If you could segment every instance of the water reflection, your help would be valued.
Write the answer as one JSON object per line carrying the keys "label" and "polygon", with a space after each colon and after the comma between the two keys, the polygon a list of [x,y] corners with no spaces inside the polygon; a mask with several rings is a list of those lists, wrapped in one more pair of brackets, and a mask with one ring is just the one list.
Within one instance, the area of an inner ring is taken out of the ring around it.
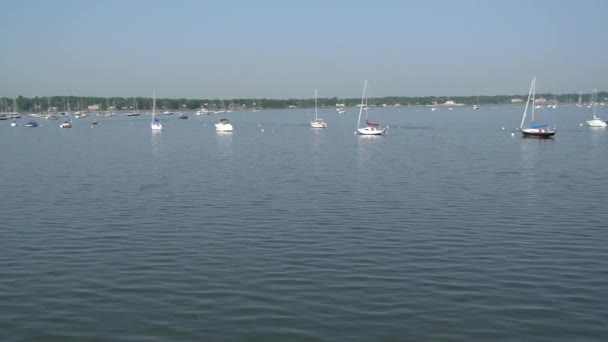
{"label": "water reflection", "polygon": [[220,159],[228,159],[233,157],[233,132],[226,132],[216,131],[217,140],[218,152]]}
{"label": "water reflection", "polygon": [[162,134],[162,130],[151,130],[151,135],[152,151],[155,156],[159,155],[161,142]]}
{"label": "water reflection", "polygon": [[323,171],[322,166],[326,160],[324,156],[324,141],[326,133],[325,129],[310,129],[311,134],[312,148],[312,163],[314,167],[315,175],[320,175]]}
{"label": "water reflection", "polygon": [[546,150],[547,145],[555,143],[553,139],[541,139],[521,138],[520,141],[521,161],[522,189],[529,201],[528,205],[534,205],[540,198],[538,190],[539,185],[545,184],[542,174],[543,169],[542,165],[547,162],[547,161],[542,152]]}
{"label": "water reflection", "polygon": [[606,128],[604,127],[589,127],[591,137],[594,143],[599,143],[606,140]]}
{"label": "water reflection", "polygon": [[357,135],[357,142],[358,150],[359,162],[361,166],[374,162],[376,157],[381,151],[381,147],[385,141],[385,135]]}
{"label": "water reflection", "polygon": [[604,127],[590,127],[590,132],[592,144],[586,152],[590,155],[595,167],[601,165],[601,161],[605,155],[605,150],[607,139],[608,133]]}

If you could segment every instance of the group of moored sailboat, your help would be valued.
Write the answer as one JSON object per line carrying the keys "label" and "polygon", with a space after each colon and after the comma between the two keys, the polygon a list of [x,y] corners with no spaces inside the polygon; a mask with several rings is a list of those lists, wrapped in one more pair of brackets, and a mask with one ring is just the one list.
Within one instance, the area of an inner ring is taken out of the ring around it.
{"label": "group of moored sailboat", "polygon": [[[523,136],[523,137],[544,138],[552,138],[556,133],[555,127],[551,127],[547,124],[542,123],[540,124],[535,122],[535,108],[538,108],[535,104],[536,82],[536,77],[533,77],[531,84],[522,119],[519,129]],[[596,109],[597,101],[597,90],[594,89],[593,101],[593,118],[586,121],[588,127],[594,127],[603,128],[607,127],[606,121],[597,117]],[[528,128],[525,125],[528,109],[531,107],[531,121]]]}
{"label": "group of moored sailboat", "polygon": [[[367,116],[368,110],[367,112],[368,107],[364,103],[366,99],[365,94],[367,86],[367,79],[364,83],[362,99],[360,107],[356,130],[355,134],[356,133],[360,135],[382,135],[386,133],[387,127],[381,128],[380,127],[379,123],[375,123],[368,120]],[[326,128],[327,124],[324,120],[318,117],[317,91],[315,88],[315,119],[309,123],[312,128]],[[361,120],[362,114],[364,107],[366,110],[366,114],[365,125],[361,126]]]}
{"label": "group of moored sailboat", "polygon": [[593,118],[590,120],[586,121],[587,125],[590,127],[604,128],[607,127],[607,122],[597,117],[596,109],[597,107],[597,89],[594,89],[592,103],[593,101]]}

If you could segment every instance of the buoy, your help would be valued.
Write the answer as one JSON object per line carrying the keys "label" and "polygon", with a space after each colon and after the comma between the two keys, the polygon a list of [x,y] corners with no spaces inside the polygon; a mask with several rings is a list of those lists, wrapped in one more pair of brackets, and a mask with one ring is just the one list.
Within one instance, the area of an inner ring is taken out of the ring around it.
{"label": "buoy", "polygon": [[578,124],[582,127],[583,125],[583,123]]}
{"label": "buoy", "polygon": [[505,127],[503,125],[502,130],[505,130]]}
{"label": "buoy", "polygon": [[511,132],[511,136],[514,136],[515,135],[514,132]]}
{"label": "buoy", "polygon": [[261,132],[264,132],[264,129],[262,127]]}

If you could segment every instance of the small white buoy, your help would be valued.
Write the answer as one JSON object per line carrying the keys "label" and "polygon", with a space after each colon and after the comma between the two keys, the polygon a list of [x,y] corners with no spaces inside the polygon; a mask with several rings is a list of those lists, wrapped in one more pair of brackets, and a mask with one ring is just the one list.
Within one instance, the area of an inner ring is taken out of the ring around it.
{"label": "small white buoy", "polygon": [[264,132],[264,129],[262,127],[261,132]]}
{"label": "small white buoy", "polygon": [[505,127],[503,125],[502,130],[505,130]]}
{"label": "small white buoy", "polygon": [[514,132],[511,132],[511,136],[514,136],[515,135]]}
{"label": "small white buoy", "polygon": [[583,125],[583,123],[578,124],[582,127]]}

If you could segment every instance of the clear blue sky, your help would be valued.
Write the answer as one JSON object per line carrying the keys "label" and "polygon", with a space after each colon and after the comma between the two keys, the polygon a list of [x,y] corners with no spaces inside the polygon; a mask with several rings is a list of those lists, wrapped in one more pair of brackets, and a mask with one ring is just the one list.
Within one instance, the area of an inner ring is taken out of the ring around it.
{"label": "clear blue sky", "polygon": [[432,96],[526,94],[533,74],[538,76],[537,92],[590,92],[592,88],[608,89],[608,29],[606,25],[608,0],[561,1],[521,0],[510,1],[458,0],[432,1],[322,1],[140,0],[3,0],[1,4],[0,36],[3,46],[0,55],[0,96],[90,95],[95,96],[150,96],[155,89],[160,97],[213,98],[311,98],[316,87],[320,97],[359,97],[364,79],[371,81],[370,96]]}

